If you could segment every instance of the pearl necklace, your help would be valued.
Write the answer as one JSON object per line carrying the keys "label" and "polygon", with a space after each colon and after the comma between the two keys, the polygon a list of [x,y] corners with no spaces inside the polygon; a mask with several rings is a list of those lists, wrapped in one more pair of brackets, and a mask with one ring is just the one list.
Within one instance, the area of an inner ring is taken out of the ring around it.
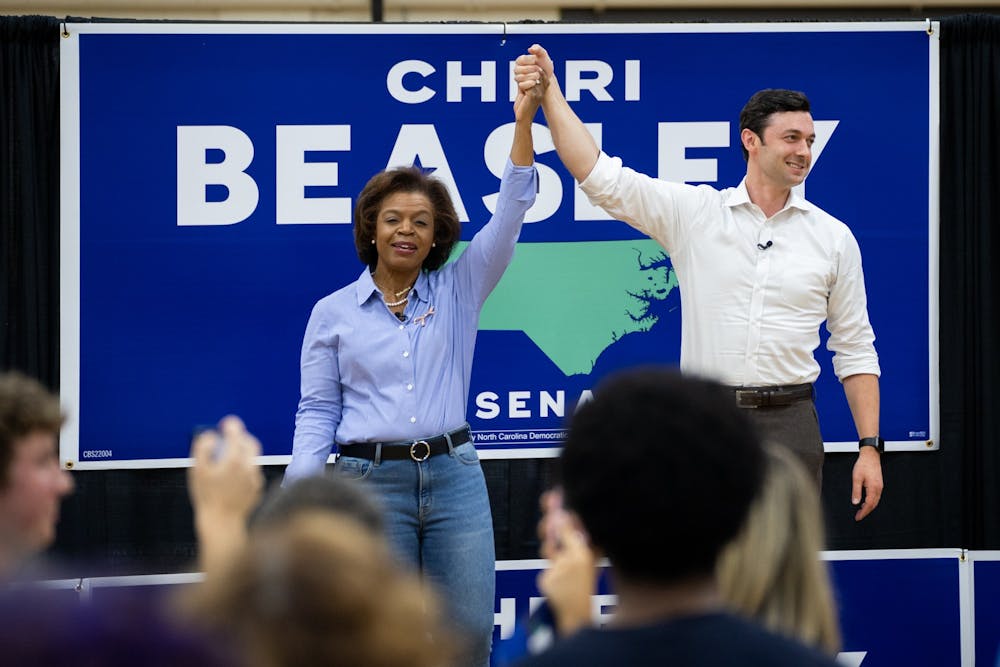
{"label": "pearl necklace", "polygon": [[386,306],[391,308],[405,304],[408,302],[408,295],[402,299],[398,301],[392,302],[385,302]]}

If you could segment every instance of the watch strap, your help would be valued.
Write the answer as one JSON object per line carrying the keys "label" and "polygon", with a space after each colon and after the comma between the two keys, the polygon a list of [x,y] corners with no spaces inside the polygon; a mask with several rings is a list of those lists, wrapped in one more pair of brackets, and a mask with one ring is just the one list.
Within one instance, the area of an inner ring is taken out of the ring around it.
{"label": "watch strap", "polygon": [[862,447],[870,446],[868,447],[874,447],[879,453],[883,453],[885,449],[884,444],[884,439],[880,436],[875,436],[871,437],[866,437],[859,440],[859,452]]}

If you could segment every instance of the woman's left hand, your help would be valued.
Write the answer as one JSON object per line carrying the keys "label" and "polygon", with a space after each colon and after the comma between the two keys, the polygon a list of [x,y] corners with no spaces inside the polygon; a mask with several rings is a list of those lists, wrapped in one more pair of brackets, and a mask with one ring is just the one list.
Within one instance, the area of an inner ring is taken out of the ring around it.
{"label": "woman's left hand", "polygon": [[522,66],[516,66],[514,75],[518,86],[518,92],[514,104],[514,111],[516,120],[529,120],[533,118],[544,97],[549,85],[549,81],[543,70],[536,65]]}

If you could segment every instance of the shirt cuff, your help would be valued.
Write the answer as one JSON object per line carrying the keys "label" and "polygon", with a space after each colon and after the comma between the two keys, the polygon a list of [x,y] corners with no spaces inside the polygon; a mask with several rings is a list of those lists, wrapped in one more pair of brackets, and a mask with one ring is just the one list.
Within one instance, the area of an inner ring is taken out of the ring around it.
{"label": "shirt cuff", "polygon": [[534,164],[525,166],[514,165],[508,156],[501,184],[500,199],[510,199],[518,201],[533,201],[539,189],[539,178],[537,170]]}
{"label": "shirt cuff", "polygon": [[877,355],[865,355],[864,358],[848,360],[842,360],[834,358],[833,362],[835,375],[841,382],[848,377],[859,374],[868,374],[880,377],[881,373],[880,366]]}

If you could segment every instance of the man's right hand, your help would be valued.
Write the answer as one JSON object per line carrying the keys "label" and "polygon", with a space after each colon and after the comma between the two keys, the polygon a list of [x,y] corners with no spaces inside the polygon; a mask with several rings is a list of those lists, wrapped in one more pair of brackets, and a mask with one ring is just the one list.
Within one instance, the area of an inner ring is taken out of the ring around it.
{"label": "man's right hand", "polygon": [[554,76],[554,64],[547,52],[542,46],[535,44],[528,48],[528,54],[523,54],[516,59],[514,72],[516,80],[520,76],[526,76],[531,75],[539,69],[543,72],[548,82],[548,86],[559,86]]}
{"label": "man's right hand", "polygon": [[543,72],[548,83],[542,102],[543,109],[553,142],[562,162],[576,180],[581,183],[587,178],[597,161],[600,151],[592,135],[580,119],[570,107],[562,93],[554,73],[554,64],[546,50],[537,43],[528,48],[528,53],[519,56],[515,62],[514,72],[516,82],[535,76],[539,70]]}

